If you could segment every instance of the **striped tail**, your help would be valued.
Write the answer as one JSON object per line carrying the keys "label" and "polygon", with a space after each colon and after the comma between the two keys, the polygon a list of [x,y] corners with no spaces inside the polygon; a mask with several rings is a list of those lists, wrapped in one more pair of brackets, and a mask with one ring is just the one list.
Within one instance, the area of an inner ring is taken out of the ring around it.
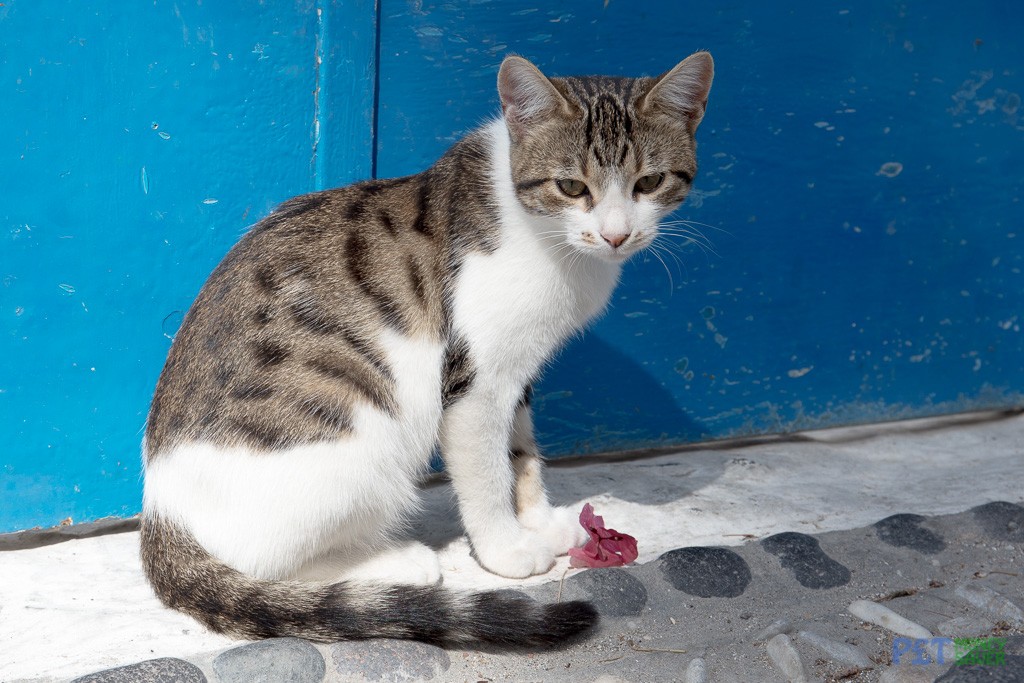
{"label": "striped tail", "polygon": [[212,630],[241,638],[252,639],[292,636],[320,642],[376,638],[412,639],[446,647],[484,644],[511,649],[547,647],[592,629],[599,617],[593,606],[581,600],[547,605],[505,592],[458,593],[438,586],[394,586],[344,582],[328,585],[290,581],[253,580],[212,557],[188,532],[160,518],[144,517],[141,526],[142,562],[149,581],[163,604],[192,616]]}

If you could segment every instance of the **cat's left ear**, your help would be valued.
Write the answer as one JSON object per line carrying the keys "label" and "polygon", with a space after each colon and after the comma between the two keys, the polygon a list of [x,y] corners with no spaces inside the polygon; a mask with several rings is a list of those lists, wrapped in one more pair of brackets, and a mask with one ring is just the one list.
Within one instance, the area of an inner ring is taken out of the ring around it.
{"label": "cat's left ear", "polygon": [[709,52],[703,51],[690,55],[671,70],[656,79],[654,84],[636,103],[637,110],[643,114],[661,113],[677,119],[686,118],[691,132],[695,131],[704,114],[714,74],[714,62]]}
{"label": "cat's left ear", "polygon": [[498,79],[498,89],[505,121],[513,140],[519,140],[530,126],[559,113],[568,114],[569,104],[545,75],[529,61],[521,57],[510,55],[504,59],[499,70]]}

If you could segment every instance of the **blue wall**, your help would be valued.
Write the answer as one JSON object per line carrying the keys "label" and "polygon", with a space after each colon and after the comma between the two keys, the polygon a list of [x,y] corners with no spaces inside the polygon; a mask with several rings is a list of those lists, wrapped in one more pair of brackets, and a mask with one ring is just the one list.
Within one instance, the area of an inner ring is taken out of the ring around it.
{"label": "blue wall", "polygon": [[639,259],[629,266],[610,312],[591,333],[565,350],[536,392],[540,438],[551,454],[654,446],[713,438],[1021,404],[1024,385],[1022,325],[1024,94],[1024,12],[1013,2],[979,3],[968,11],[952,1],[881,3],[734,3],[516,2],[264,2],[99,3],[6,1],[0,8],[0,222],[0,524],[0,531],[134,513],[139,509],[139,445],[149,397],[176,327],[206,275],[245,229],[288,196],[361,178],[409,173],[425,168],[458,136],[498,110],[493,78],[504,53],[523,53],[551,73],[657,74],[697,48],[711,49],[718,68],[708,113],[699,133],[701,171],[682,217],[700,222],[716,253],[679,243],[678,257]]}

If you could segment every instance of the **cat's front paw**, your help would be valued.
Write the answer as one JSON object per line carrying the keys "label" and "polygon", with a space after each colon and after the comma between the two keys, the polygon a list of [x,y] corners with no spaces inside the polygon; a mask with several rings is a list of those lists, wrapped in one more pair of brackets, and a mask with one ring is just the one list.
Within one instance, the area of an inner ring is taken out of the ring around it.
{"label": "cat's front paw", "polygon": [[522,578],[547,572],[553,565],[557,554],[554,548],[543,535],[529,529],[522,529],[516,534],[493,538],[474,543],[474,550],[479,563],[490,572],[509,578]]}
{"label": "cat's front paw", "polygon": [[582,527],[579,521],[579,511],[566,507],[555,507],[544,505],[525,510],[520,514],[519,519],[524,526],[536,532],[546,539],[559,555],[565,555],[571,547],[579,547],[585,544],[589,538],[587,531]]}

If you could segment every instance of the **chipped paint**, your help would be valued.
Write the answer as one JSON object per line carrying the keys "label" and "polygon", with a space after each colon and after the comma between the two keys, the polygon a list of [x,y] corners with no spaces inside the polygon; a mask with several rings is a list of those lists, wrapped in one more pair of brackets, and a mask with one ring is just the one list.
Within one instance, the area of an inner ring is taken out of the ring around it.
{"label": "chipped paint", "polygon": [[903,170],[903,165],[899,162],[887,162],[882,164],[876,174],[879,175],[891,178],[898,176]]}
{"label": "chipped paint", "polygon": [[925,349],[922,353],[918,354],[911,355],[909,359],[911,363],[920,363],[928,359],[931,355],[931,349]]}
{"label": "chipped paint", "polygon": [[1020,326],[1017,321],[1018,321],[1018,316],[1015,315],[1006,320],[998,322],[997,324],[999,328],[1005,331],[1009,331],[1020,332]]}

